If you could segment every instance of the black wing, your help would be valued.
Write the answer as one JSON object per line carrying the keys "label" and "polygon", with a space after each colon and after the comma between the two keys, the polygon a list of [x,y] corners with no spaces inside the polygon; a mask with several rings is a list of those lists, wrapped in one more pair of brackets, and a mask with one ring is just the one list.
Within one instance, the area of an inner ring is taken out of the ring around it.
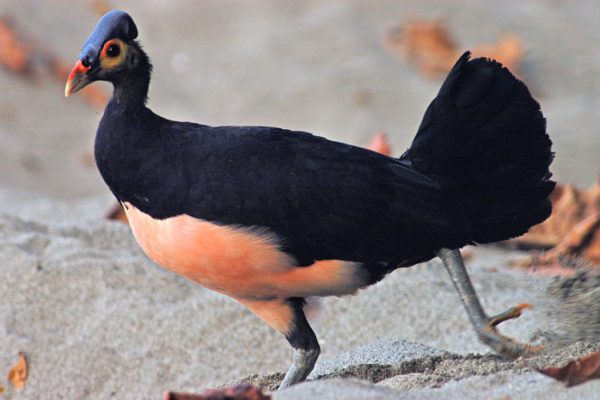
{"label": "black wing", "polygon": [[398,262],[428,256],[441,246],[458,247],[470,242],[470,229],[458,206],[439,189],[436,183],[397,160],[357,147],[331,141],[305,133],[265,127],[211,127],[167,121],[152,140],[145,138],[146,148],[162,149],[154,154],[144,154],[140,157],[144,182],[130,182],[123,186],[128,190],[118,196],[158,219],[183,214],[222,224],[264,227],[275,233],[280,239],[284,249],[294,255],[302,265],[321,259],[340,259],[367,262]]}

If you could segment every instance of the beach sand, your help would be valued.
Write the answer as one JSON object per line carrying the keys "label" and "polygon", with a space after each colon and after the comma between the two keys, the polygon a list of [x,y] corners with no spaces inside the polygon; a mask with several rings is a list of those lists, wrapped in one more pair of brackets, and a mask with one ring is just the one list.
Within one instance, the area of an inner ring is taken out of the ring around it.
{"label": "beach sand", "polygon": [[[0,196],[0,386],[7,389],[0,399],[156,399],[166,390],[198,392],[206,388],[247,379],[273,389],[292,359],[288,342],[231,299],[201,288],[159,268],[142,255],[126,225],[101,220],[113,201],[91,161],[93,135],[102,112],[77,97],[63,98],[64,82],[34,63],[34,77],[24,78],[0,68]],[[204,1],[199,3],[152,0],[148,2],[112,1],[113,5],[131,12],[140,30],[140,38],[156,67],[148,105],[163,116],[212,124],[271,125],[306,131],[363,146],[375,132],[386,131],[398,155],[408,146],[424,112],[442,82],[426,79],[384,48],[382,38],[389,29],[411,17],[430,18],[443,17],[463,49],[494,41],[503,31],[519,34],[528,49],[521,74],[541,103],[557,155],[552,169],[558,181],[591,184],[600,169],[598,130],[600,123],[600,61],[594,46],[600,42],[600,8],[593,2],[564,3],[537,1],[520,2],[352,1]],[[507,264],[524,253],[492,247],[474,249],[468,267],[485,308],[492,314],[524,301],[536,305],[519,319],[502,324],[501,331],[523,341],[553,340],[548,352],[531,360],[502,361],[477,340],[447,275],[439,260],[398,271],[373,287],[347,298],[326,298],[316,330],[323,351],[313,377],[318,379],[275,394],[276,399],[382,398],[593,398],[600,390],[598,379],[570,389],[534,371],[536,366],[563,365],[569,360],[598,348],[598,319],[581,317],[597,313],[600,294],[591,276],[568,296],[559,281],[510,269]],[[0,14],[12,16],[19,32],[70,65],[98,19],[89,2],[9,0],[0,3]],[[25,388],[16,392],[4,378],[21,350],[27,354],[30,370]]]}

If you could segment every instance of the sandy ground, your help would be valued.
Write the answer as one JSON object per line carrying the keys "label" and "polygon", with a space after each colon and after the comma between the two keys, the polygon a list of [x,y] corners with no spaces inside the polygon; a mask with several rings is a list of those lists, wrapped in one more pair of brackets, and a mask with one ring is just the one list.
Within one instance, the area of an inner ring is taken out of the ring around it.
{"label": "sandy ground", "polygon": [[[8,216],[0,217],[0,291],[3,300],[0,304],[0,366],[10,367],[19,351],[25,351],[30,361],[30,377],[24,390],[6,393],[9,399],[157,398],[164,389],[196,391],[258,373],[277,372],[248,379],[270,390],[277,385],[290,360],[290,348],[284,339],[230,299],[201,288],[156,267],[142,255],[125,225],[106,222],[40,224]],[[532,366],[561,364],[596,347],[587,344],[565,347],[569,343],[599,335],[598,331],[573,329],[569,315],[587,313],[586,321],[579,321],[580,327],[600,327],[600,312],[590,324],[600,299],[597,283],[587,286],[584,281],[563,285],[547,277],[534,277],[506,268],[506,261],[519,255],[491,249],[477,249],[470,265],[474,283],[490,313],[499,312],[519,302],[531,302],[537,307],[517,320],[503,324],[502,331],[524,341],[560,334],[568,343],[550,350],[549,359],[506,362],[494,356],[480,356],[489,350],[478,342],[451,284],[438,261],[398,271],[379,284],[347,299],[330,298],[324,302],[321,319],[315,326],[323,352],[312,378],[353,377],[378,383],[377,392],[381,386],[410,393],[417,390],[456,391],[456,399],[472,385],[489,386],[486,390],[510,391],[504,386],[513,379],[533,380],[532,399],[538,391],[559,391],[568,396],[571,390],[531,372]],[[573,296],[582,292],[590,301],[578,307],[561,308],[566,295]],[[576,390],[588,394],[600,390],[600,381],[593,381]],[[334,383],[306,383],[306,391],[320,390]],[[499,375],[495,379],[461,382],[465,377]],[[344,398],[361,398],[350,386]],[[289,390],[291,399],[300,388]],[[277,398],[287,398],[284,391]]]}
{"label": "sandy ground", "polygon": [[[9,389],[0,399],[156,399],[164,389],[196,391],[261,372],[254,380],[270,388],[287,367],[291,354],[286,342],[233,301],[207,291],[157,268],[141,254],[126,226],[99,220],[112,200],[94,168],[87,165],[100,112],[84,103],[81,98],[63,99],[64,83],[42,71],[29,81],[0,69],[0,264],[0,385]],[[408,146],[422,114],[441,82],[426,80],[384,49],[381,39],[388,29],[409,17],[444,17],[465,49],[494,40],[505,30],[521,35],[528,49],[523,75],[543,106],[557,155],[553,170],[559,180],[588,185],[600,170],[598,133],[600,92],[598,55],[600,7],[595,2],[511,1],[494,4],[485,1],[441,2],[433,1],[150,1],[112,1],[133,15],[155,67],[149,105],[163,116],[212,124],[262,124],[303,130],[362,145],[376,132],[387,131],[397,154]],[[589,278],[574,295],[567,295],[560,282],[507,269],[507,262],[521,254],[490,248],[477,250],[469,266],[485,307],[494,313],[520,302],[533,302],[537,309],[503,325],[501,330],[522,340],[561,339],[561,345],[535,361],[508,363],[490,356],[474,335],[442,266],[436,262],[397,272],[378,285],[352,297],[327,299],[317,331],[323,352],[315,377],[326,377],[277,394],[277,399],[312,398],[397,398],[399,391],[408,398],[592,398],[600,389],[598,380],[569,390],[532,370],[532,366],[560,363],[594,348],[589,342],[600,337],[593,316],[600,299],[597,282]],[[0,3],[0,14],[10,14],[23,33],[63,59],[73,60],[98,19],[86,2],[9,0]],[[26,389],[15,393],[2,378],[20,350],[27,352],[31,368]]]}

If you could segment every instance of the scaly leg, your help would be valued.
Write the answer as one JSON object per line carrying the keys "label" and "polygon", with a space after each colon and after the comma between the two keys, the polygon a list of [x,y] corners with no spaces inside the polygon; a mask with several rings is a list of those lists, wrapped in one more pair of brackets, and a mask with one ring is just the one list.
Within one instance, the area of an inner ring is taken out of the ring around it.
{"label": "scaly leg", "polygon": [[530,306],[526,304],[521,304],[491,318],[486,316],[481,305],[468,275],[461,256],[459,250],[452,250],[444,248],[439,250],[436,254],[443,262],[464,305],[470,320],[476,331],[481,341],[491,347],[500,354],[508,358],[514,358],[540,350],[542,346],[536,346],[517,342],[513,339],[502,335],[496,331],[496,326],[502,322],[511,319],[519,317],[523,309]]}
{"label": "scaly leg", "polygon": [[306,318],[302,307],[304,300],[300,298],[288,299],[294,310],[294,317],[291,329],[285,336],[294,349],[292,364],[280,385],[279,389],[285,388],[299,382],[304,381],[313,369],[320,352],[320,348],[317,339]]}
{"label": "scaly leg", "polygon": [[288,387],[294,384],[305,380],[313,369],[320,352],[320,348],[317,339],[306,318],[303,309],[304,299],[300,298],[291,298],[287,299],[260,300],[260,301],[253,300],[237,299],[262,319],[268,324],[283,334],[292,346],[294,350],[292,364],[279,387],[280,389]]}

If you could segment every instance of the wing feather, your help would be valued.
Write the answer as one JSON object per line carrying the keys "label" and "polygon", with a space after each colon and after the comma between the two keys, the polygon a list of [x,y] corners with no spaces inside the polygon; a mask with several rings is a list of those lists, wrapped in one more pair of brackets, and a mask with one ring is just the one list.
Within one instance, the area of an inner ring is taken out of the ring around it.
{"label": "wing feather", "polygon": [[397,160],[365,149],[332,141],[306,133],[266,127],[211,127],[170,122],[169,133],[160,145],[165,150],[156,155],[146,169],[152,171],[145,185],[136,184],[138,188],[149,201],[145,205],[135,199],[127,199],[143,211],[160,218],[183,214],[226,225],[255,226],[267,228],[279,237],[283,248],[294,256],[300,265],[310,264],[316,260],[333,259],[367,262],[395,262],[424,257],[441,247],[458,247],[470,242],[470,229],[459,206],[443,192],[435,182]]}

